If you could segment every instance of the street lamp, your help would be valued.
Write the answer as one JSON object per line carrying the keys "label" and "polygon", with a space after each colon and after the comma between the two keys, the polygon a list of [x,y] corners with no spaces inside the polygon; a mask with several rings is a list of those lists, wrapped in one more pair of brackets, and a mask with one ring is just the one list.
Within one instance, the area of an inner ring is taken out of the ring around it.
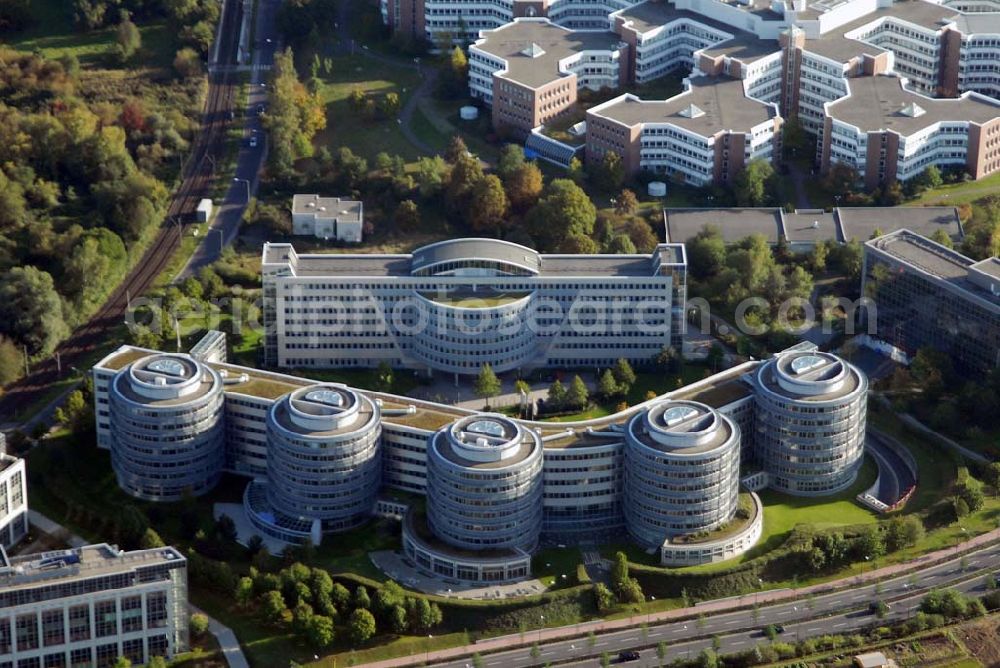
{"label": "street lamp", "polygon": [[[651,615],[651,606],[647,608],[647,625],[650,623]],[[651,595],[650,598],[650,604],[655,603],[656,597],[655,599],[655,595]]]}
{"label": "street lamp", "polygon": [[250,182],[248,179],[242,179],[234,176],[233,181],[236,182],[243,182],[246,187],[246,191],[247,203],[249,203],[251,199]]}
{"label": "street lamp", "polygon": [[429,655],[431,646],[431,642],[433,638],[433,634],[428,634],[427,639],[428,637],[428,640],[425,657],[425,663],[429,663]]}
{"label": "street lamp", "polygon": [[540,615],[540,625],[538,631],[538,642],[540,642],[541,638],[542,628],[544,625],[545,617],[544,615]]}

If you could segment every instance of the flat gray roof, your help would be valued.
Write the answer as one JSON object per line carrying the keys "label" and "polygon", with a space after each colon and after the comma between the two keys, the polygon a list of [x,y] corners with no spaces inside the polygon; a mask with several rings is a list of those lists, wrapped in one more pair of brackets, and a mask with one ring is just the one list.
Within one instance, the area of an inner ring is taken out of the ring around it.
{"label": "flat gray roof", "polygon": [[952,207],[914,207],[843,207],[836,209],[842,241],[846,242],[856,239],[862,242],[869,240],[875,231],[879,230],[884,234],[906,229],[929,238],[939,229],[944,231],[955,241],[961,241],[963,233],[957,211]]}
{"label": "flat gray roof", "polygon": [[668,100],[642,100],[633,95],[627,94],[592,109],[587,112],[613,120],[630,127],[646,123],[669,123],[708,138],[724,131],[747,132],[754,127],[774,118],[776,114],[774,106],[746,96],[742,80],[720,77],[698,76],[687,79],[688,89]]}
{"label": "flat gray roof", "polygon": [[957,252],[905,229],[868,241],[866,245],[914,267],[939,280],[949,284],[972,297],[988,302],[996,307],[1000,307],[1000,295],[994,294],[969,278],[969,272],[977,263]]}
{"label": "flat gray roof", "polygon": [[775,208],[690,208],[688,209],[666,209],[665,213],[668,241],[676,243],[685,242],[691,239],[707,226],[714,226],[718,228],[727,244],[735,243],[752,234],[763,234],[772,245],[778,242],[781,227],[780,210]]}
{"label": "flat gray roof", "polygon": [[187,563],[182,554],[172,547],[166,547],[125,552],[105,544],[97,544],[67,550],[11,557],[8,567],[0,568],[0,586],[4,589],[25,589],[65,580],[96,577],[161,564],[174,564],[180,567]]}
{"label": "flat gray roof", "polygon": [[[413,270],[441,262],[481,257],[499,259],[522,265],[535,263],[539,277],[635,276],[640,277],[653,276],[653,255],[540,255],[530,249],[514,244],[486,239],[463,239],[427,246],[416,250],[413,255],[368,255],[331,253],[294,255],[290,244],[265,244],[263,260],[265,264],[289,264],[297,277],[315,276],[410,277]],[[681,261],[673,254],[666,258]]]}
{"label": "flat gray roof", "polygon": [[825,240],[838,240],[837,224],[833,213],[820,210],[797,210],[791,213],[783,213],[784,231],[786,239],[791,243],[813,243]]}
{"label": "flat gray roof", "polygon": [[[902,78],[880,75],[848,79],[849,95],[827,105],[828,112],[834,119],[854,126],[863,131],[891,130],[905,136],[912,134],[940,121],[967,121],[981,125],[1000,116],[1000,103],[978,95],[966,94],[959,98],[948,99],[927,97],[904,88]],[[908,109],[924,110],[918,115],[909,114]]]}
{"label": "flat gray roof", "polygon": [[362,216],[362,202],[353,200],[342,199],[338,197],[324,197],[314,194],[295,194],[293,198],[292,210],[293,214],[313,214],[321,218],[336,218],[342,222],[361,222]]}
{"label": "flat gray roof", "polygon": [[481,32],[481,39],[474,44],[478,49],[505,60],[507,64],[507,72],[501,77],[534,88],[548,83],[567,75],[560,72],[559,64],[561,60],[587,50],[616,51],[621,43],[620,37],[609,30],[572,31],[552,23],[546,19],[526,19],[520,18],[497,29]]}

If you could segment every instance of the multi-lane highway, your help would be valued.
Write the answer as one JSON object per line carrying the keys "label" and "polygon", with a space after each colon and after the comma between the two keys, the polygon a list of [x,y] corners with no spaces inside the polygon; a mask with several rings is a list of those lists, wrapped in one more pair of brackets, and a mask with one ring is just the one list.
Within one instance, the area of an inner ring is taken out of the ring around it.
{"label": "multi-lane highway", "polygon": [[[850,633],[876,623],[892,623],[911,617],[928,589],[948,586],[968,594],[981,595],[985,592],[983,572],[990,572],[1000,567],[1000,544],[993,544],[965,556],[882,581],[875,585],[870,583],[809,598],[753,608],[753,596],[743,597],[749,607],[731,612],[707,614],[699,619],[696,606],[693,618],[597,635],[592,641],[584,636],[539,644],[537,658],[532,656],[533,648],[527,647],[481,656],[483,665],[492,668],[516,668],[541,665],[549,662],[592,667],[598,665],[600,654],[607,653],[614,658],[623,650],[639,650],[640,660],[628,663],[634,666],[657,666],[656,644],[666,642],[666,659],[696,655],[712,645],[712,637],[717,636],[721,653],[733,653],[748,649],[767,639],[761,630],[772,623],[785,627],[780,637],[789,642],[818,635]],[[879,621],[868,609],[870,603],[879,599],[892,605],[885,617]],[[450,668],[465,668],[472,664],[468,656],[432,665]],[[633,619],[637,625],[644,621],[642,614]],[[531,632],[525,634],[523,642],[531,642]],[[522,642],[519,636],[513,642]]]}

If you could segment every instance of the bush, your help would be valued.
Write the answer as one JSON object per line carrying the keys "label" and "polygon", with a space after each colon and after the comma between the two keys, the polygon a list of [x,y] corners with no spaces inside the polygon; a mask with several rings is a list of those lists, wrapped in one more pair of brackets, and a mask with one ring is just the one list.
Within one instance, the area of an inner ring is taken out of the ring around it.
{"label": "bush", "polygon": [[591,583],[591,579],[586,569],[585,565],[581,563],[582,564],[577,564],[576,571],[576,579],[578,584],[587,584]]}
{"label": "bush", "polygon": [[195,613],[191,615],[189,623],[189,629],[192,635],[199,637],[206,633],[209,627],[209,619],[205,614],[199,613]]}

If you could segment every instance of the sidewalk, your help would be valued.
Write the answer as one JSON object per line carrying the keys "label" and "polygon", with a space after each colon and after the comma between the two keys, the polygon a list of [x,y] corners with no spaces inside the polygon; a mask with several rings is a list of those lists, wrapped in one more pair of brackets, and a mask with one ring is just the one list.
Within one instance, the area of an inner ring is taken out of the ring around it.
{"label": "sidewalk", "polygon": [[[209,620],[209,630],[215,637],[230,668],[249,668],[249,665],[243,653],[237,638],[232,630],[206,614]],[[66,543],[73,547],[81,547],[91,543],[73,532],[36,511],[29,509],[28,513],[29,523],[45,533],[56,536],[65,536]],[[191,612],[205,614],[193,605],[189,605]]]}
{"label": "sidewalk", "polygon": [[[982,546],[1000,539],[1000,529],[995,529],[956,546],[930,553],[909,562],[884,567],[856,576],[796,589],[773,590],[713,601],[690,607],[640,615],[650,625],[702,615],[736,610],[758,604],[766,604],[796,599],[810,594],[827,593],[843,588],[847,589],[952,559],[962,552]],[[636,626],[633,617],[609,621],[596,621],[530,632],[532,642],[519,642],[516,635],[493,638],[465,646],[445,649],[423,654],[400,657],[364,664],[369,668],[392,668],[443,661],[469,656],[474,652],[482,654],[551,641],[568,639],[590,633],[600,634]]]}

